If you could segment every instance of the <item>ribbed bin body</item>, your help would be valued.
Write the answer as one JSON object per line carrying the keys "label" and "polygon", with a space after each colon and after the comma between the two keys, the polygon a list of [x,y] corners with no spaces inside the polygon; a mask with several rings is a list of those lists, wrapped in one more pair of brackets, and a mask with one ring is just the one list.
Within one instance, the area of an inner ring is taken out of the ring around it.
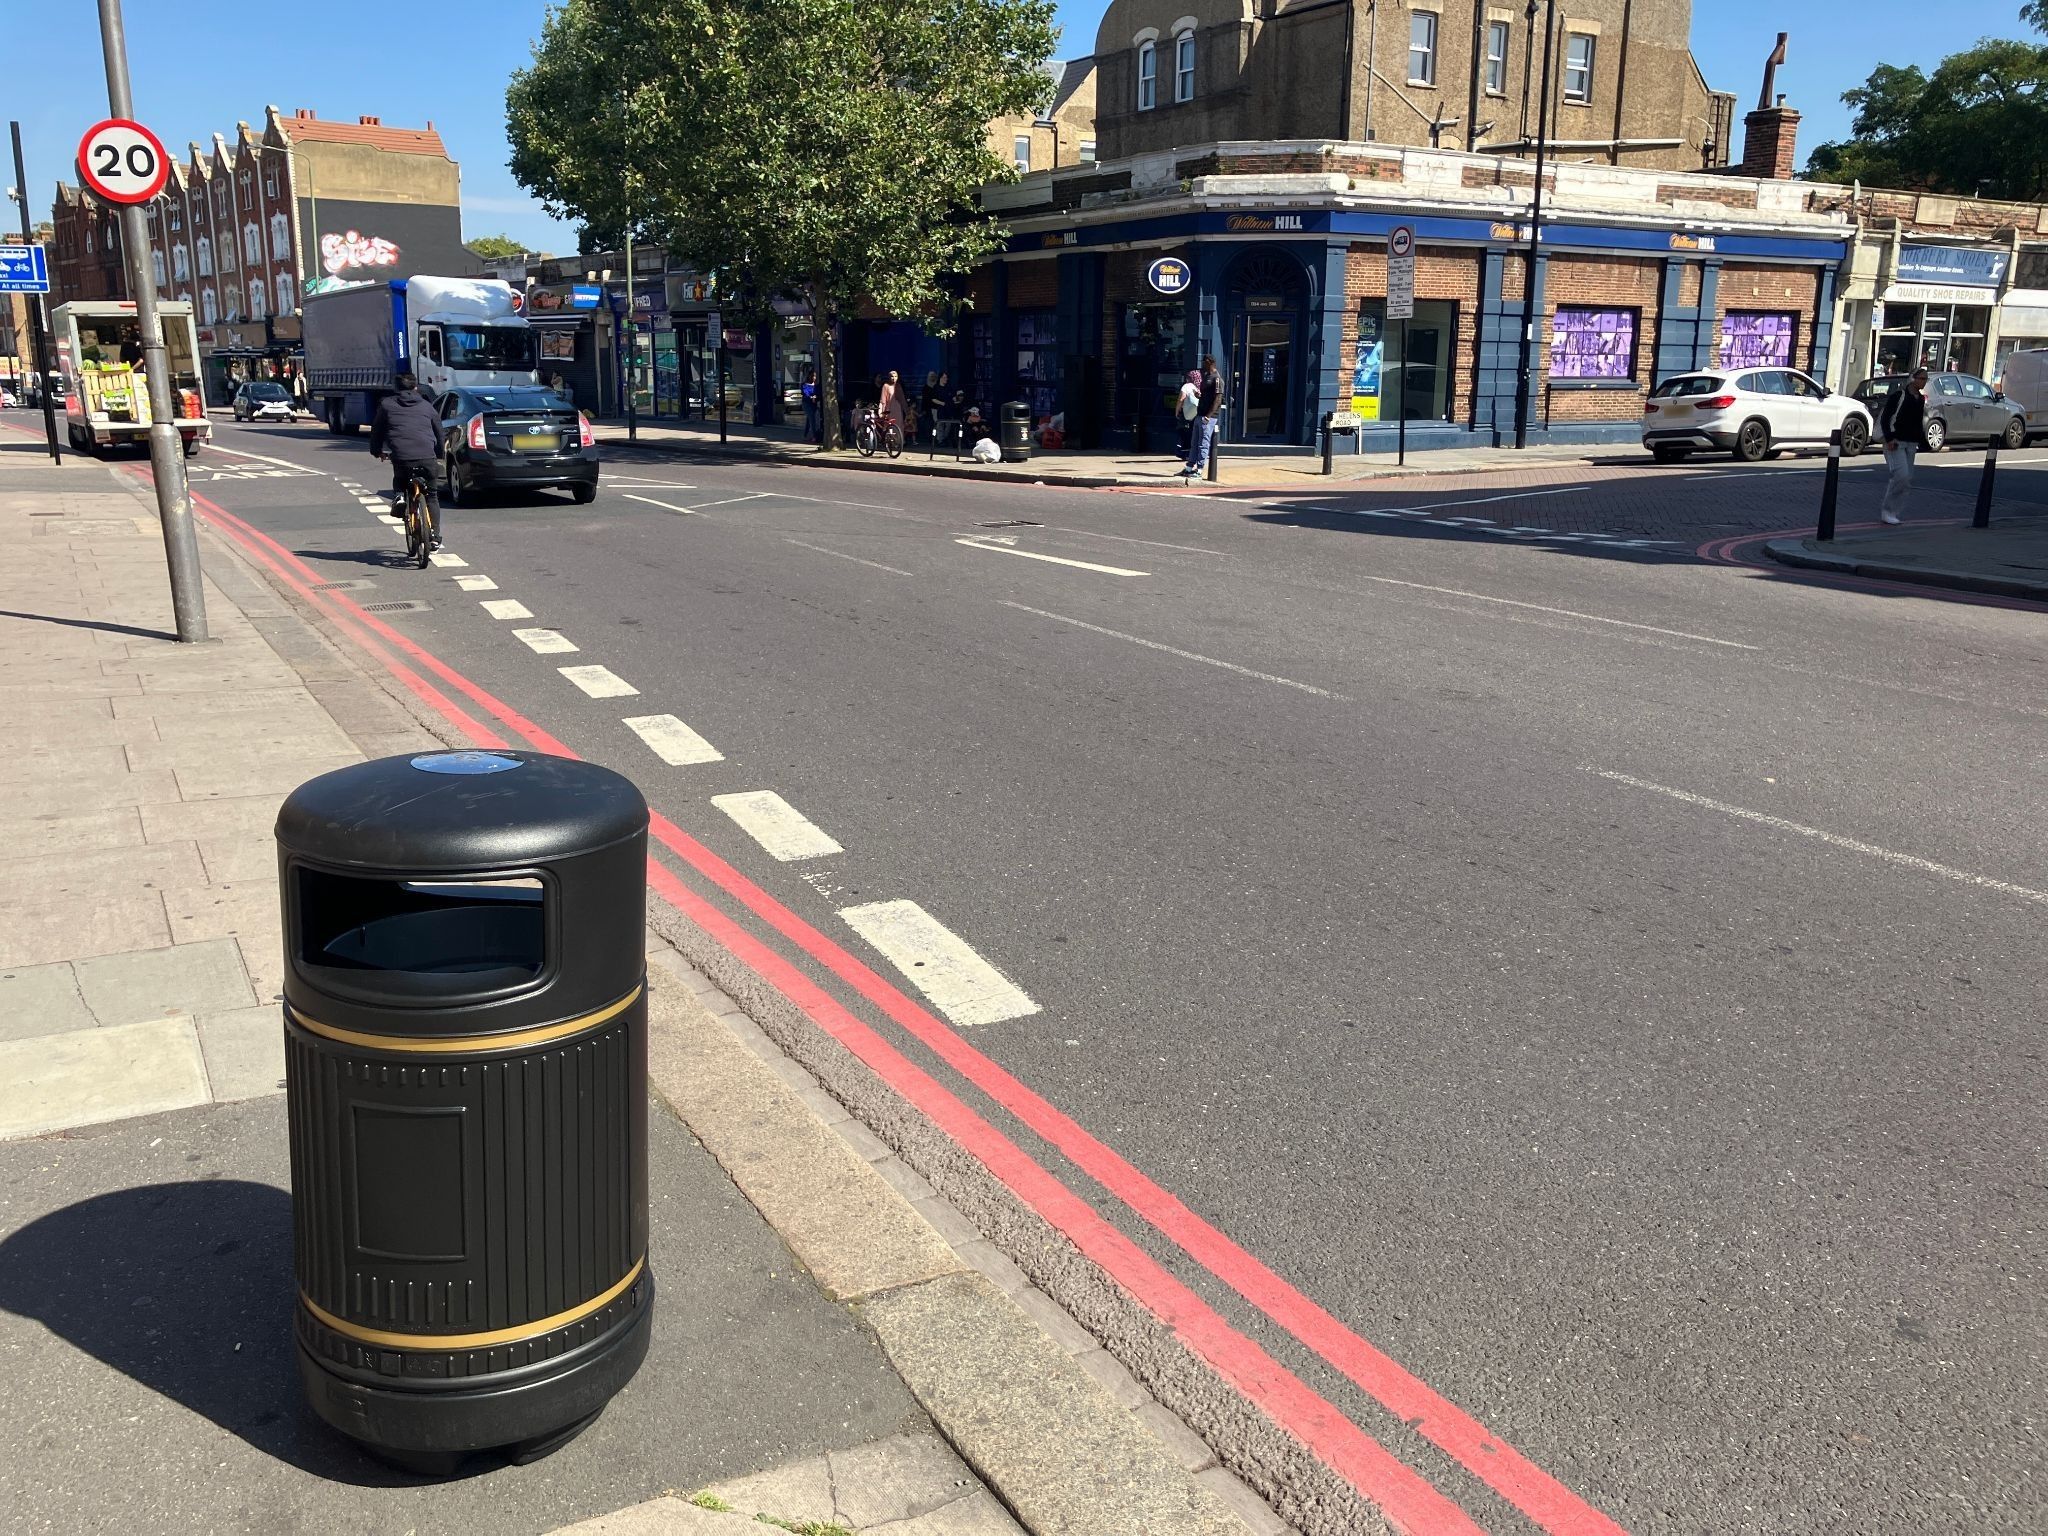
{"label": "ribbed bin body", "polygon": [[308,782],[285,803],[277,827],[286,936],[285,1010],[300,1364],[311,1403],[324,1419],[379,1453],[426,1470],[449,1470],[469,1452],[502,1447],[529,1457],[557,1445],[599,1412],[644,1358],[654,1289],[647,1258],[644,916],[646,804],[628,781],[599,767],[533,753],[436,753],[361,764]]}
{"label": "ribbed bin body", "polygon": [[1020,463],[1029,461],[1032,455],[1032,431],[1030,407],[1023,401],[1005,402],[999,409],[1000,452],[1005,462]]}

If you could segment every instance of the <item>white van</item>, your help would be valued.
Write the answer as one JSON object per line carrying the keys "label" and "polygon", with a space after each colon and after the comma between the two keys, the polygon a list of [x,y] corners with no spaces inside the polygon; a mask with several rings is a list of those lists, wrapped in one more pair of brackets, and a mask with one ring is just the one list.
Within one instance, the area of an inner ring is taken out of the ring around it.
{"label": "white van", "polygon": [[2025,411],[2028,437],[2048,436],[2048,347],[2015,350],[2006,360],[2002,374],[1995,386],[2011,401]]}

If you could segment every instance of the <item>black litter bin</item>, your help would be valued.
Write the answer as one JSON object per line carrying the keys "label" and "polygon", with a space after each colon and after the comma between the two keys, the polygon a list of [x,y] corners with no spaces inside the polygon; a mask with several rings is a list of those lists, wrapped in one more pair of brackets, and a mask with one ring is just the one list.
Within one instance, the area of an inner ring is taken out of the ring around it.
{"label": "black litter bin", "polygon": [[1003,403],[999,408],[999,446],[1004,463],[1027,463],[1032,456],[1031,417],[1029,405],[1021,400]]}
{"label": "black litter bin", "polygon": [[287,957],[284,993],[297,1293],[295,1328],[302,1381],[318,1415],[377,1454],[419,1472],[450,1473],[471,1453],[493,1449],[528,1461],[568,1441],[633,1376],[646,1352],[654,1289],[647,1261],[645,907],[647,804],[629,780],[595,765],[529,752],[446,751],[363,763],[310,780],[287,799],[276,824]]}

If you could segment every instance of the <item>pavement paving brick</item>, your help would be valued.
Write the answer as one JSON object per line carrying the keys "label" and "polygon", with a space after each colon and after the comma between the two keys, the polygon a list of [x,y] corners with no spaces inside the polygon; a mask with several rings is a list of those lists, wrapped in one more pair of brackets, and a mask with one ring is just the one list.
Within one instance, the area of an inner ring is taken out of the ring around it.
{"label": "pavement paving brick", "polygon": [[220,1103],[282,1093],[286,1070],[282,1016],[278,1008],[257,1006],[223,1013],[202,1014],[195,1021],[213,1098]]}
{"label": "pavement paving brick", "polygon": [[841,1138],[844,1128],[824,1125],[773,1070],[738,1041],[669,970],[651,968],[649,1069],[652,1083],[716,1153],[741,1189],[770,1220],[828,1294],[848,1299],[955,1271],[961,1266],[951,1247]]}
{"label": "pavement paving brick", "polygon": [[829,1522],[835,1518],[835,1502],[830,1462],[822,1455],[713,1484],[702,1490],[750,1517],[767,1516],[791,1522]]}
{"label": "pavement paving brick", "polygon": [[10,901],[0,916],[0,965],[11,966],[36,964],[158,947],[174,941],[161,893],[149,890],[126,892],[86,890],[75,894],[19,893],[23,899]]}
{"label": "pavement paving brick", "polygon": [[19,1039],[97,1027],[99,1022],[81,996],[72,964],[64,961],[0,970],[0,1040]]}
{"label": "pavement paving brick", "polygon": [[1032,1529],[1076,1536],[1131,1536],[1135,1532],[1170,1532],[1177,1536],[1242,1536],[1247,1525],[1210,1490],[1199,1487],[1162,1444],[1005,1296],[980,1275],[953,1275],[870,1298],[862,1308],[889,1355],[947,1437]]}
{"label": "pavement paving brick", "polygon": [[283,980],[282,927],[275,876],[267,880],[236,881],[165,891],[164,902],[173,941],[182,945],[222,937],[240,940],[243,961],[258,1000],[268,1002],[280,997]]}
{"label": "pavement paving brick", "polygon": [[22,784],[13,783],[0,766],[0,791],[11,814],[18,817],[59,816],[159,803],[181,798],[174,774],[163,770],[135,773],[125,771],[75,775]]}
{"label": "pavement paving brick", "polygon": [[134,691],[109,700],[116,718],[161,717],[186,721],[223,716],[243,716],[268,721],[280,711],[303,707],[307,696],[303,687],[267,686],[233,690],[182,690],[145,693]]}
{"label": "pavement paving brick", "polygon": [[9,754],[4,763],[4,782],[11,784],[37,784],[68,779],[74,775],[104,777],[133,771],[125,745],[117,743],[90,745],[65,741],[54,746],[29,748]]}
{"label": "pavement paving brick", "polygon": [[210,1099],[199,1043],[191,1020],[182,1017],[0,1042],[0,1141],[40,1136],[51,1132],[205,1104]]}
{"label": "pavement paving brick", "polygon": [[775,1528],[763,1526],[752,1515],[703,1509],[678,1496],[664,1497],[556,1529],[550,1536],[766,1536]]}
{"label": "pavement paving brick", "polygon": [[146,839],[139,807],[129,806],[74,815],[50,812],[34,816],[0,815],[0,847],[24,857],[69,850],[138,846]]}
{"label": "pavement paving brick", "polygon": [[1024,1536],[1023,1530],[994,1496],[984,1489],[924,1515],[867,1527],[860,1536]]}
{"label": "pavement paving brick", "polygon": [[183,799],[237,798],[254,793],[275,792],[280,799],[313,777],[363,760],[361,754],[352,747],[317,754],[225,759],[183,766],[173,769]]}
{"label": "pavement paving brick", "polygon": [[828,1455],[830,1482],[835,1492],[835,1518],[859,1530],[927,1514],[977,1491],[976,1480],[949,1445],[931,1434],[897,1436]]}
{"label": "pavement paving brick", "polygon": [[79,959],[75,966],[79,990],[88,1008],[103,1026],[169,1016],[224,1012],[253,1006],[256,1002],[235,941],[223,939]]}
{"label": "pavement paving brick", "polygon": [[140,819],[145,836],[151,843],[183,841],[240,841],[271,836],[282,796],[265,794],[236,797],[223,797],[201,801],[178,801],[154,804],[141,808]]}
{"label": "pavement paving brick", "polygon": [[1149,1401],[1133,1409],[1136,1414],[1167,1446],[1187,1471],[1196,1472],[1217,1464],[1217,1458],[1212,1448],[1172,1411],[1155,1401]]}
{"label": "pavement paving brick", "polygon": [[222,730],[130,744],[125,748],[130,768],[137,770],[164,767],[181,771],[218,766],[231,757],[236,763],[267,764],[271,762],[334,758],[354,761],[362,755],[352,740],[325,720],[292,730],[266,728],[261,732]]}

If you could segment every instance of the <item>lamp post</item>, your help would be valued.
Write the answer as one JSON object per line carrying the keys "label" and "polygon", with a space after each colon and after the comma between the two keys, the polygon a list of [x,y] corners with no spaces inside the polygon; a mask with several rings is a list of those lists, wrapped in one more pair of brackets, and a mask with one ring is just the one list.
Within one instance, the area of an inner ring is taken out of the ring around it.
{"label": "lamp post", "polygon": [[[29,320],[39,384],[37,392],[43,412],[49,453],[56,464],[62,465],[62,452],[57,438],[51,389],[53,367],[44,321],[44,296],[25,295],[23,304]],[[28,195],[19,122],[10,123],[16,182],[10,193],[19,206],[22,243],[26,246],[34,243],[28,203]]]}
{"label": "lamp post", "polygon": [[[1542,53],[1543,72],[1538,91],[1538,125],[1534,183],[1525,264],[1523,305],[1524,313],[1517,378],[1515,414],[1515,445],[1517,450],[1527,448],[1532,388],[1533,344],[1537,310],[1537,280],[1544,177],[1556,13],[1556,0],[1544,0],[1545,30]],[[1527,16],[1532,26],[1538,9],[1536,0],[1528,0]]]}

